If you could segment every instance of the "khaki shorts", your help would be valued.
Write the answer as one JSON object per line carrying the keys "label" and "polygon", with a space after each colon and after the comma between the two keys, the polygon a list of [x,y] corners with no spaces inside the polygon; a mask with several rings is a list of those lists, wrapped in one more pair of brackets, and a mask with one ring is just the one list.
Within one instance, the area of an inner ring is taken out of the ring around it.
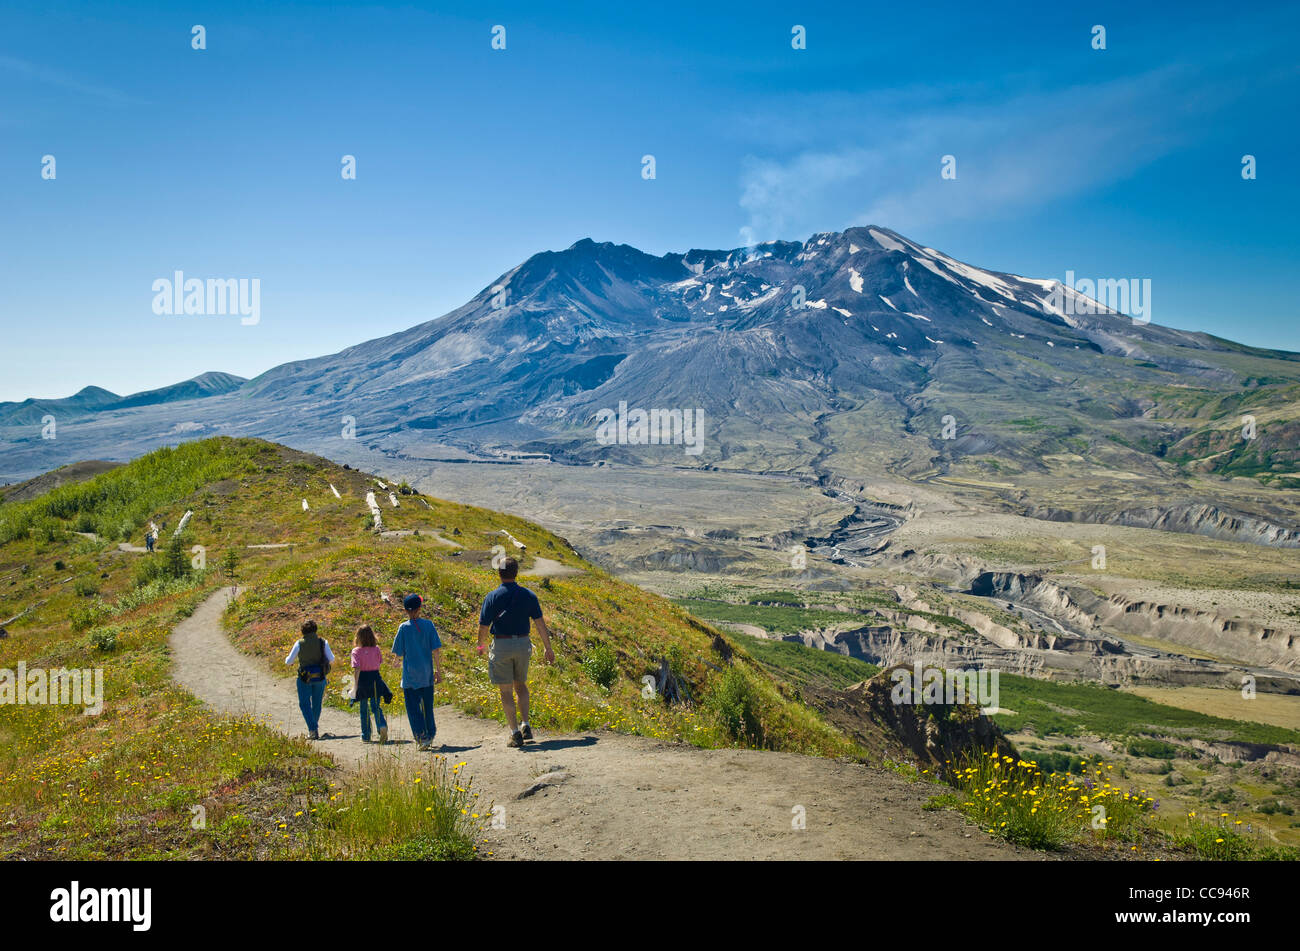
{"label": "khaki shorts", "polygon": [[494,638],[488,654],[490,680],[494,685],[501,686],[526,682],[532,650],[531,638],[527,637],[517,638]]}

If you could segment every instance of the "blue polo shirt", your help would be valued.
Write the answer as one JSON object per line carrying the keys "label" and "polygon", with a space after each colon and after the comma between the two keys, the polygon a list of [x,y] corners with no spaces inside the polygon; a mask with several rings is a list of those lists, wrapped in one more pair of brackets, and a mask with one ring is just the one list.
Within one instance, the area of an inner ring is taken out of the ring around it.
{"label": "blue polo shirt", "polygon": [[527,637],[530,630],[530,620],[543,618],[540,602],[534,593],[514,582],[506,582],[485,597],[480,616],[480,625],[489,625],[493,637]]}
{"label": "blue polo shirt", "polygon": [[400,625],[391,651],[402,658],[402,672],[401,687],[406,688],[425,688],[433,685],[433,651],[441,647],[441,642],[433,622],[427,618],[419,617],[414,624],[408,619]]}

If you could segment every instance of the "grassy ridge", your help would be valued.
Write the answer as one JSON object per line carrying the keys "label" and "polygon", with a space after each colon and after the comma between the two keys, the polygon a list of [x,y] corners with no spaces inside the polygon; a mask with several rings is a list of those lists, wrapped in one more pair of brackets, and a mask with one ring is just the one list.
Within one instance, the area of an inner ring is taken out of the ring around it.
{"label": "grassy ridge", "polygon": [[[299,454],[255,441],[218,439],[161,451],[79,485],[65,487],[30,502],[0,504],[0,521],[9,537],[0,547],[0,619],[20,614],[0,643],[0,669],[101,669],[105,700],[101,714],[87,717],[82,706],[6,703],[0,711],[0,858],[303,858],[321,851],[322,833],[364,848],[363,835],[328,832],[325,805],[344,810],[355,795],[328,759],[301,740],[287,738],[249,719],[215,715],[170,682],[167,640],[172,627],[218,586],[213,565],[222,552],[295,533],[292,519],[301,518],[301,493],[313,483],[313,498],[329,488]],[[197,513],[178,546],[183,578],[157,578],[167,556],[124,554],[109,537],[138,538],[149,518],[164,518],[174,526],[189,507]],[[437,830],[440,850],[449,855],[473,855],[476,825],[466,816],[452,830]],[[362,524],[351,512],[322,512],[315,530],[354,531]],[[242,574],[251,579],[284,556],[274,551],[245,558]],[[191,546],[203,543],[213,558],[207,571],[190,567]],[[356,487],[365,482],[361,475],[339,471],[339,486]],[[68,533],[89,527],[109,536],[92,540]]]}
{"label": "grassy ridge", "polygon": [[[278,670],[303,618],[313,616],[344,657],[359,623],[371,623],[388,647],[400,618],[378,601],[379,590],[420,590],[444,636],[447,680],[439,696],[482,716],[499,716],[498,704],[471,642],[481,598],[496,582],[488,562],[503,529],[526,544],[525,569],[539,555],[580,570],[575,576],[534,582],[558,638],[555,667],[534,666],[534,722],[560,729],[606,728],[710,746],[745,745],[832,755],[853,752],[852,744],[799,702],[740,647],[729,664],[712,648],[716,633],[673,605],[586,565],[563,540],[521,519],[447,502],[401,495],[398,509],[366,474],[260,441],[218,438],[162,451],[28,502],[0,504],[0,619],[19,615],[0,644],[0,668],[102,668],[106,706],[98,717],[55,705],[0,705],[0,857],[143,858],[463,857],[474,854],[479,819],[450,774],[426,777],[421,791],[392,776],[376,786],[357,785],[303,741],[284,737],[251,720],[214,715],[169,681],[167,639],[173,626],[222,583],[217,567],[233,552],[244,595],[225,619],[237,644]],[[139,540],[150,518],[176,526],[187,509],[194,510],[171,578],[166,552],[151,557],[118,551],[119,539]],[[642,678],[663,658],[667,657],[693,702],[671,706],[644,696]],[[417,533],[399,538],[375,536],[364,500],[367,490],[378,492],[386,528]],[[613,654],[615,670],[606,687],[592,679],[583,660],[599,647]],[[354,804],[375,819],[359,823]]]}
{"label": "grassy ridge", "polygon": [[80,483],[60,486],[34,500],[0,506],[0,545],[39,534],[45,541],[54,541],[65,531],[90,532],[113,541],[127,541],[141,533],[151,515],[162,506],[187,496],[204,486],[254,470],[260,447],[250,441],[230,441],[217,453],[206,443],[184,443],[175,448],[163,448],[125,467]]}

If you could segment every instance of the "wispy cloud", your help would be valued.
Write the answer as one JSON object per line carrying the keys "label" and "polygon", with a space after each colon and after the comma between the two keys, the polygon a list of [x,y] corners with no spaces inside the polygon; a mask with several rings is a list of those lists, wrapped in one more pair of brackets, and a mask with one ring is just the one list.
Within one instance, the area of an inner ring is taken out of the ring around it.
{"label": "wispy cloud", "polygon": [[[823,230],[834,221],[838,227],[873,222],[908,231],[950,220],[1009,215],[1120,181],[1206,133],[1213,117],[1250,90],[1249,84],[1181,66],[1170,66],[1104,83],[1016,93],[990,87],[936,90],[930,97],[914,88],[783,105],[784,116],[750,117],[750,132],[763,126],[796,130],[800,141],[834,143],[776,156],[749,155],[742,164],[740,202],[749,219],[740,234],[747,243]],[[940,178],[941,156],[956,157],[956,180]]]}
{"label": "wispy cloud", "polygon": [[63,72],[36,64],[11,56],[0,54],[0,68],[34,81],[57,87],[86,96],[117,104],[143,104],[142,100],[112,88],[82,81]]}

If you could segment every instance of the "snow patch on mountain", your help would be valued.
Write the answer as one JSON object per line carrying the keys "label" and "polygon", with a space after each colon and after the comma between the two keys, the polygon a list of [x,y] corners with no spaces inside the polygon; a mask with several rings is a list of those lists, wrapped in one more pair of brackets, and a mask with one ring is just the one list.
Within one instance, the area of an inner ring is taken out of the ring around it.
{"label": "snow patch on mountain", "polygon": [[1010,286],[988,272],[967,265],[939,252],[927,249],[933,255],[944,264],[947,268],[971,281],[984,287],[1003,297],[1014,301],[1016,299]]}
{"label": "snow patch on mountain", "polygon": [[737,301],[737,306],[741,308],[754,308],[769,301],[778,296],[782,289],[781,287],[764,285],[766,292],[758,296],[742,301]]}
{"label": "snow patch on mountain", "polygon": [[906,249],[903,245],[886,235],[874,229],[868,229],[868,232],[875,241],[884,249],[906,253]]}
{"label": "snow patch on mountain", "polygon": [[960,282],[956,280],[953,276],[947,273],[931,261],[924,257],[920,257],[915,259],[919,263],[938,276],[954,284],[960,286]]}

